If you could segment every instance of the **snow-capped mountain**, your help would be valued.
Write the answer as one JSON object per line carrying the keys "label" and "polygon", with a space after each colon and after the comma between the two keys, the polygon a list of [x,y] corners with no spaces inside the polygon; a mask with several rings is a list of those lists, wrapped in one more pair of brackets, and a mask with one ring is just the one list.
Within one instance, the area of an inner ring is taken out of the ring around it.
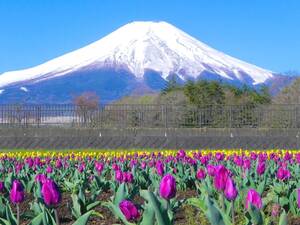
{"label": "snow-capped mountain", "polygon": [[170,24],[165,22],[132,22],[120,28],[101,39],[87,46],[49,61],[35,67],[23,70],[7,72],[0,75],[0,102],[24,100],[35,102],[69,102],[72,96],[84,91],[96,91],[103,100],[112,100],[130,94],[136,87],[146,86],[154,90],[161,89],[172,75],[183,82],[189,79],[217,79],[236,84],[247,84],[253,86],[269,83],[277,76],[272,72],[234,58],[212,48],[194,38]]}

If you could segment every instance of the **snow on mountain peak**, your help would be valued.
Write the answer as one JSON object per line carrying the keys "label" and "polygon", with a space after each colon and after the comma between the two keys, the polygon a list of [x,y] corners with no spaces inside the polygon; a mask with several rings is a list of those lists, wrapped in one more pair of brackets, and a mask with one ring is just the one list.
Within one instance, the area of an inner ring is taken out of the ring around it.
{"label": "snow on mountain peak", "polygon": [[151,69],[161,73],[164,79],[171,73],[175,73],[184,79],[188,76],[197,77],[204,71],[209,71],[231,80],[243,80],[243,75],[251,76],[253,85],[262,83],[273,76],[272,72],[244,62],[229,56],[210,47],[170,24],[166,22],[145,22],[133,22],[123,26],[105,37],[91,44],[32,68],[16,71],[6,72],[0,76],[0,87],[24,81],[33,80],[49,79],[53,77],[61,76],[88,66],[103,65],[125,65],[137,78],[142,79],[144,74],[145,69]]}

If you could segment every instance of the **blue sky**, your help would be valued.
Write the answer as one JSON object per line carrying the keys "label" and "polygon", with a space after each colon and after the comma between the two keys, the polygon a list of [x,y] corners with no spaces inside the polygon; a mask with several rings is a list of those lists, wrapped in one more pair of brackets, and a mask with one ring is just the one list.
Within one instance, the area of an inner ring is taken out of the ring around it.
{"label": "blue sky", "polygon": [[282,72],[289,70],[300,70],[300,0],[294,0],[152,0],[11,0],[0,0],[0,73],[10,70],[16,70],[31,67],[68,52],[84,46],[101,38],[124,24],[137,20],[167,21],[207,44],[230,55],[273,71]]}

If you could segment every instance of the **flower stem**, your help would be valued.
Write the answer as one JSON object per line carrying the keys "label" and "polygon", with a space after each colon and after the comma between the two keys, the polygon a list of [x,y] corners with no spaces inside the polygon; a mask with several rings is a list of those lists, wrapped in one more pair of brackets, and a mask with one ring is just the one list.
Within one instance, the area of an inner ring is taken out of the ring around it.
{"label": "flower stem", "polygon": [[60,225],[59,220],[58,214],[56,209],[54,209],[55,220],[57,225]]}
{"label": "flower stem", "polygon": [[20,211],[19,204],[16,205],[17,209],[17,225],[20,225]]}
{"label": "flower stem", "polygon": [[222,192],[221,195],[221,206],[223,211],[225,212],[225,205],[224,196]]}
{"label": "flower stem", "polygon": [[235,224],[235,214],[234,205],[234,201],[235,200],[231,201],[231,212],[232,220],[232,224]]}

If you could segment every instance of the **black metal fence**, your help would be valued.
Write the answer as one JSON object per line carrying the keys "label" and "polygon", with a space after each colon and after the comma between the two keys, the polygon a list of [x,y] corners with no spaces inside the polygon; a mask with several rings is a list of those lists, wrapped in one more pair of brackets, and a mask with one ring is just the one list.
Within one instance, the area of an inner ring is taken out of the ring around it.
{"label": "black metal fence", "polygon": [[118,128],[300,128],[300,105],[253,105],[249,106],[237,105],[215,106],[208,106],[200,108],[188,106],[154,105],[120,105],[113,104],[102,106],[97,108],[81,107],[73,105],[0,105],[0,126],[9,127],[39,127],[52,126],[73,127]]}

